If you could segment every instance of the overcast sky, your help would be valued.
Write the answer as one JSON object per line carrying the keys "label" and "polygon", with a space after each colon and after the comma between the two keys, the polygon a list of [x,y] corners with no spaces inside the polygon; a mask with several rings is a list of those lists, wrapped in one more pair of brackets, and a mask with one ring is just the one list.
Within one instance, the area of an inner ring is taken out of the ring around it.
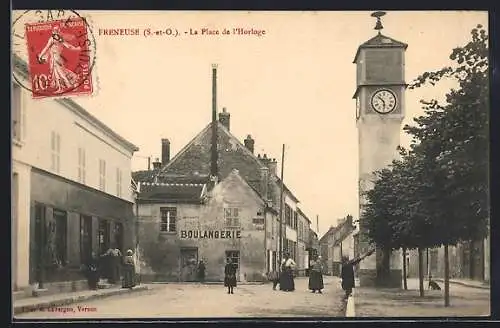
{"label": "overcast sky", "polygon": [[[241,142],[249,133],[255,138],[255,151],[281,160],[281,146],[286,144],[284,181],[300,200],[303,211],[314,221],[319,214],[320,236],[340,218],[350,213],[357,216],[358,198],[357,185],[358,173],[357,132],[355,122],[355,102],[352,98],[355,88],[355,66],[352,62],[358,46],[375,35],[375,19],[367,12],[106,12],[83,12],[90,18],[97,44],[97,65],[93,75],[99,79],[98,93],[90,98],[79,97],[75,100],[117,132],[141,148],[133,162],[133,170],[147,169],[147,156],[160,157],[161,138],[170,138],[172,157],[211,120],[211,63],[218,63],[218,108],[226,107],[231,114],[231,131]],[[470,38],[470,30],[478,24],[487,25],[487,12],[390,12],[383,18],[384,34],[409,45],[406,54],[406,82],[427,70],[438,69],[448,64],[452,48],[465,44]],[[176,28],[182,34],[178,37],[98,36],[98,30],[108,28],[149,28],[156,29]],[[242,27],[266,30],[266,36],[189,36],[181,32],[205,27],[217,29]],[[406,101],[407,117],[403,124],[422,113],[419,102],[421,98],[440,97],[449,86],[408,91]],[[402,145],[407,145],[409,140],[402,131]]]}

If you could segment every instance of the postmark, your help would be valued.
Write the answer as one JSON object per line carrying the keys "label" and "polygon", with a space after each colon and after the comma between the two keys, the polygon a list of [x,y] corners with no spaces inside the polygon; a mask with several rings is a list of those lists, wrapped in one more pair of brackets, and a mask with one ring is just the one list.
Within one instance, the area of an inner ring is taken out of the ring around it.
{"label": "postmark", "polygon": [[95,90],[93,71],[95,64],[95,39],[87,19],[81,16],[74,11],[52,11],[48,10],[44,20],[43,11],[26,11],[17,18],[13,25],[13,41],[14,63],[24,67],[14,67],[14,79],[22,86],[30,91],[33,98],[64,97],[79,95],[91,95]]}

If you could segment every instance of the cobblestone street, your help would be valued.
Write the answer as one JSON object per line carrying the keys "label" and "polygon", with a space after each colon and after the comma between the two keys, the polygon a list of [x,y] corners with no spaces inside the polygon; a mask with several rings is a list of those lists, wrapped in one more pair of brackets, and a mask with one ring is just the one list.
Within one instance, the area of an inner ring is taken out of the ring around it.
{"label": "cobblestone street", "polygon": [[338,278],[325,277],[325,289],[322,294],[313,294],[307,290],[307,278],[296,278],[296,292],[273,291],[271,284],[257,285],[241,285],[235,288],[235,294],[229,296],[222,285],[198,284],[153,284],[151,290],[83,303],[68,305],[60,309],[59,308],[27,313],[15,317],[19,318],[155,318],[238,317],[323,317],[344,316],[344,306],[342,300],[342,294]]}

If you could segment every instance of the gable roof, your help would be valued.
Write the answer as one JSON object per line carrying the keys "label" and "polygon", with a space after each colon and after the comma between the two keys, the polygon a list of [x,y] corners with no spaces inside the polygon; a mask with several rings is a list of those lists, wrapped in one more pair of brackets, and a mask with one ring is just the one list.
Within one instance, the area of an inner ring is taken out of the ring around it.
{"label": "gable roof", "polygon": [[193,203],[198,204],[203,202],[206,194],[206,184],[182,183],[165,183],[141,182],[139,185],[139,193],[138,202],[151,202],[174,203]]}
{"label": "gable roof", "polygon": [[357,50],[353,63],[357,62],[358,56],[362,48],[401,48],[405,49],[409,46],[407,44],[386,36],[380,33],[377,34],[377,35],[360,45]]}
{"label": "gable roof", "polygon": [[[207,134],[211,132],[212,122],[211,122],[203,129],[170,160],[168,164],[163,167],[157,174],[159,180],[162,180],[173,172],[171,171],[178,161],[182,160],[184,156],[189,156],[188,151],[197,144],[201,144],[203,140],[207,139]],[[268,167],[253,153],[221,123],[217,120],[217,125],[218,133],[226,136],[230,140],[231,144],[235,145],[241,152],[253,161],[258,169]],[[299,201],[297,197],[291,192],[289,188],[284,185],[284,189],[293,200],[298,203]],[[279,184],[281,180],[274,174],[273,174]],[[223,149],[219,150],[219,154]],[[247,181],[249,184],[251,181]]]}

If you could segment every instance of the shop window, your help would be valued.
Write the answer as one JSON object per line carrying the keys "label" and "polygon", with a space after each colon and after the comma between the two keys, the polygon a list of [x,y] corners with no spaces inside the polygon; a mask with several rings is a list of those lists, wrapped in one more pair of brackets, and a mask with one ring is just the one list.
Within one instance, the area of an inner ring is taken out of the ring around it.
{"label": "shop window", "polygon": [[224,218],[226,227],[240,227],[240,223],[239,210],[238,208],[229,207],[224,209]]}
{"label": "shop window", "polygon": [[119,222],[116,222],[114,225],[113,238],[114,236],[114,243],[115,247],[119,249],[123,254],[124,252],[124,245],[123,241],[124,237],[123,232],[123,224]]}
{"label": "shop window", "polygon": [[100,254],[104,254],[110,247],[110,233],[109,235],[110,229],[110,225],[109,221],[101,219],[99,222],[98,239],[99,246],[99,250]]}
{"label": "shop window", "polygon": [[237,269],[239,269],[240,259],[240,253],[239,251],[229,250],[231,251],[226,251],[226,258],[231,260],[234,265],[236,265]]}
{"label": "shop window", "polygon": [[176,230],[176,226],[177,208],[175,207],[164,207],[160,208],[161,217],[160,230],[162,232],[175,232]]}
{"label": "shop window", "polygon": [[61,211],[54,208],[53,216],[54,214],[55,232],[55,260],[59,266],[65,266],[67,263],[67,214],[65,211]]}
{"label": "shop window", "polygon": [[80,215],[80,255],[81,263],[84,264],[89,262],[91,258],[92,254],[92,217],[84,215]]}

